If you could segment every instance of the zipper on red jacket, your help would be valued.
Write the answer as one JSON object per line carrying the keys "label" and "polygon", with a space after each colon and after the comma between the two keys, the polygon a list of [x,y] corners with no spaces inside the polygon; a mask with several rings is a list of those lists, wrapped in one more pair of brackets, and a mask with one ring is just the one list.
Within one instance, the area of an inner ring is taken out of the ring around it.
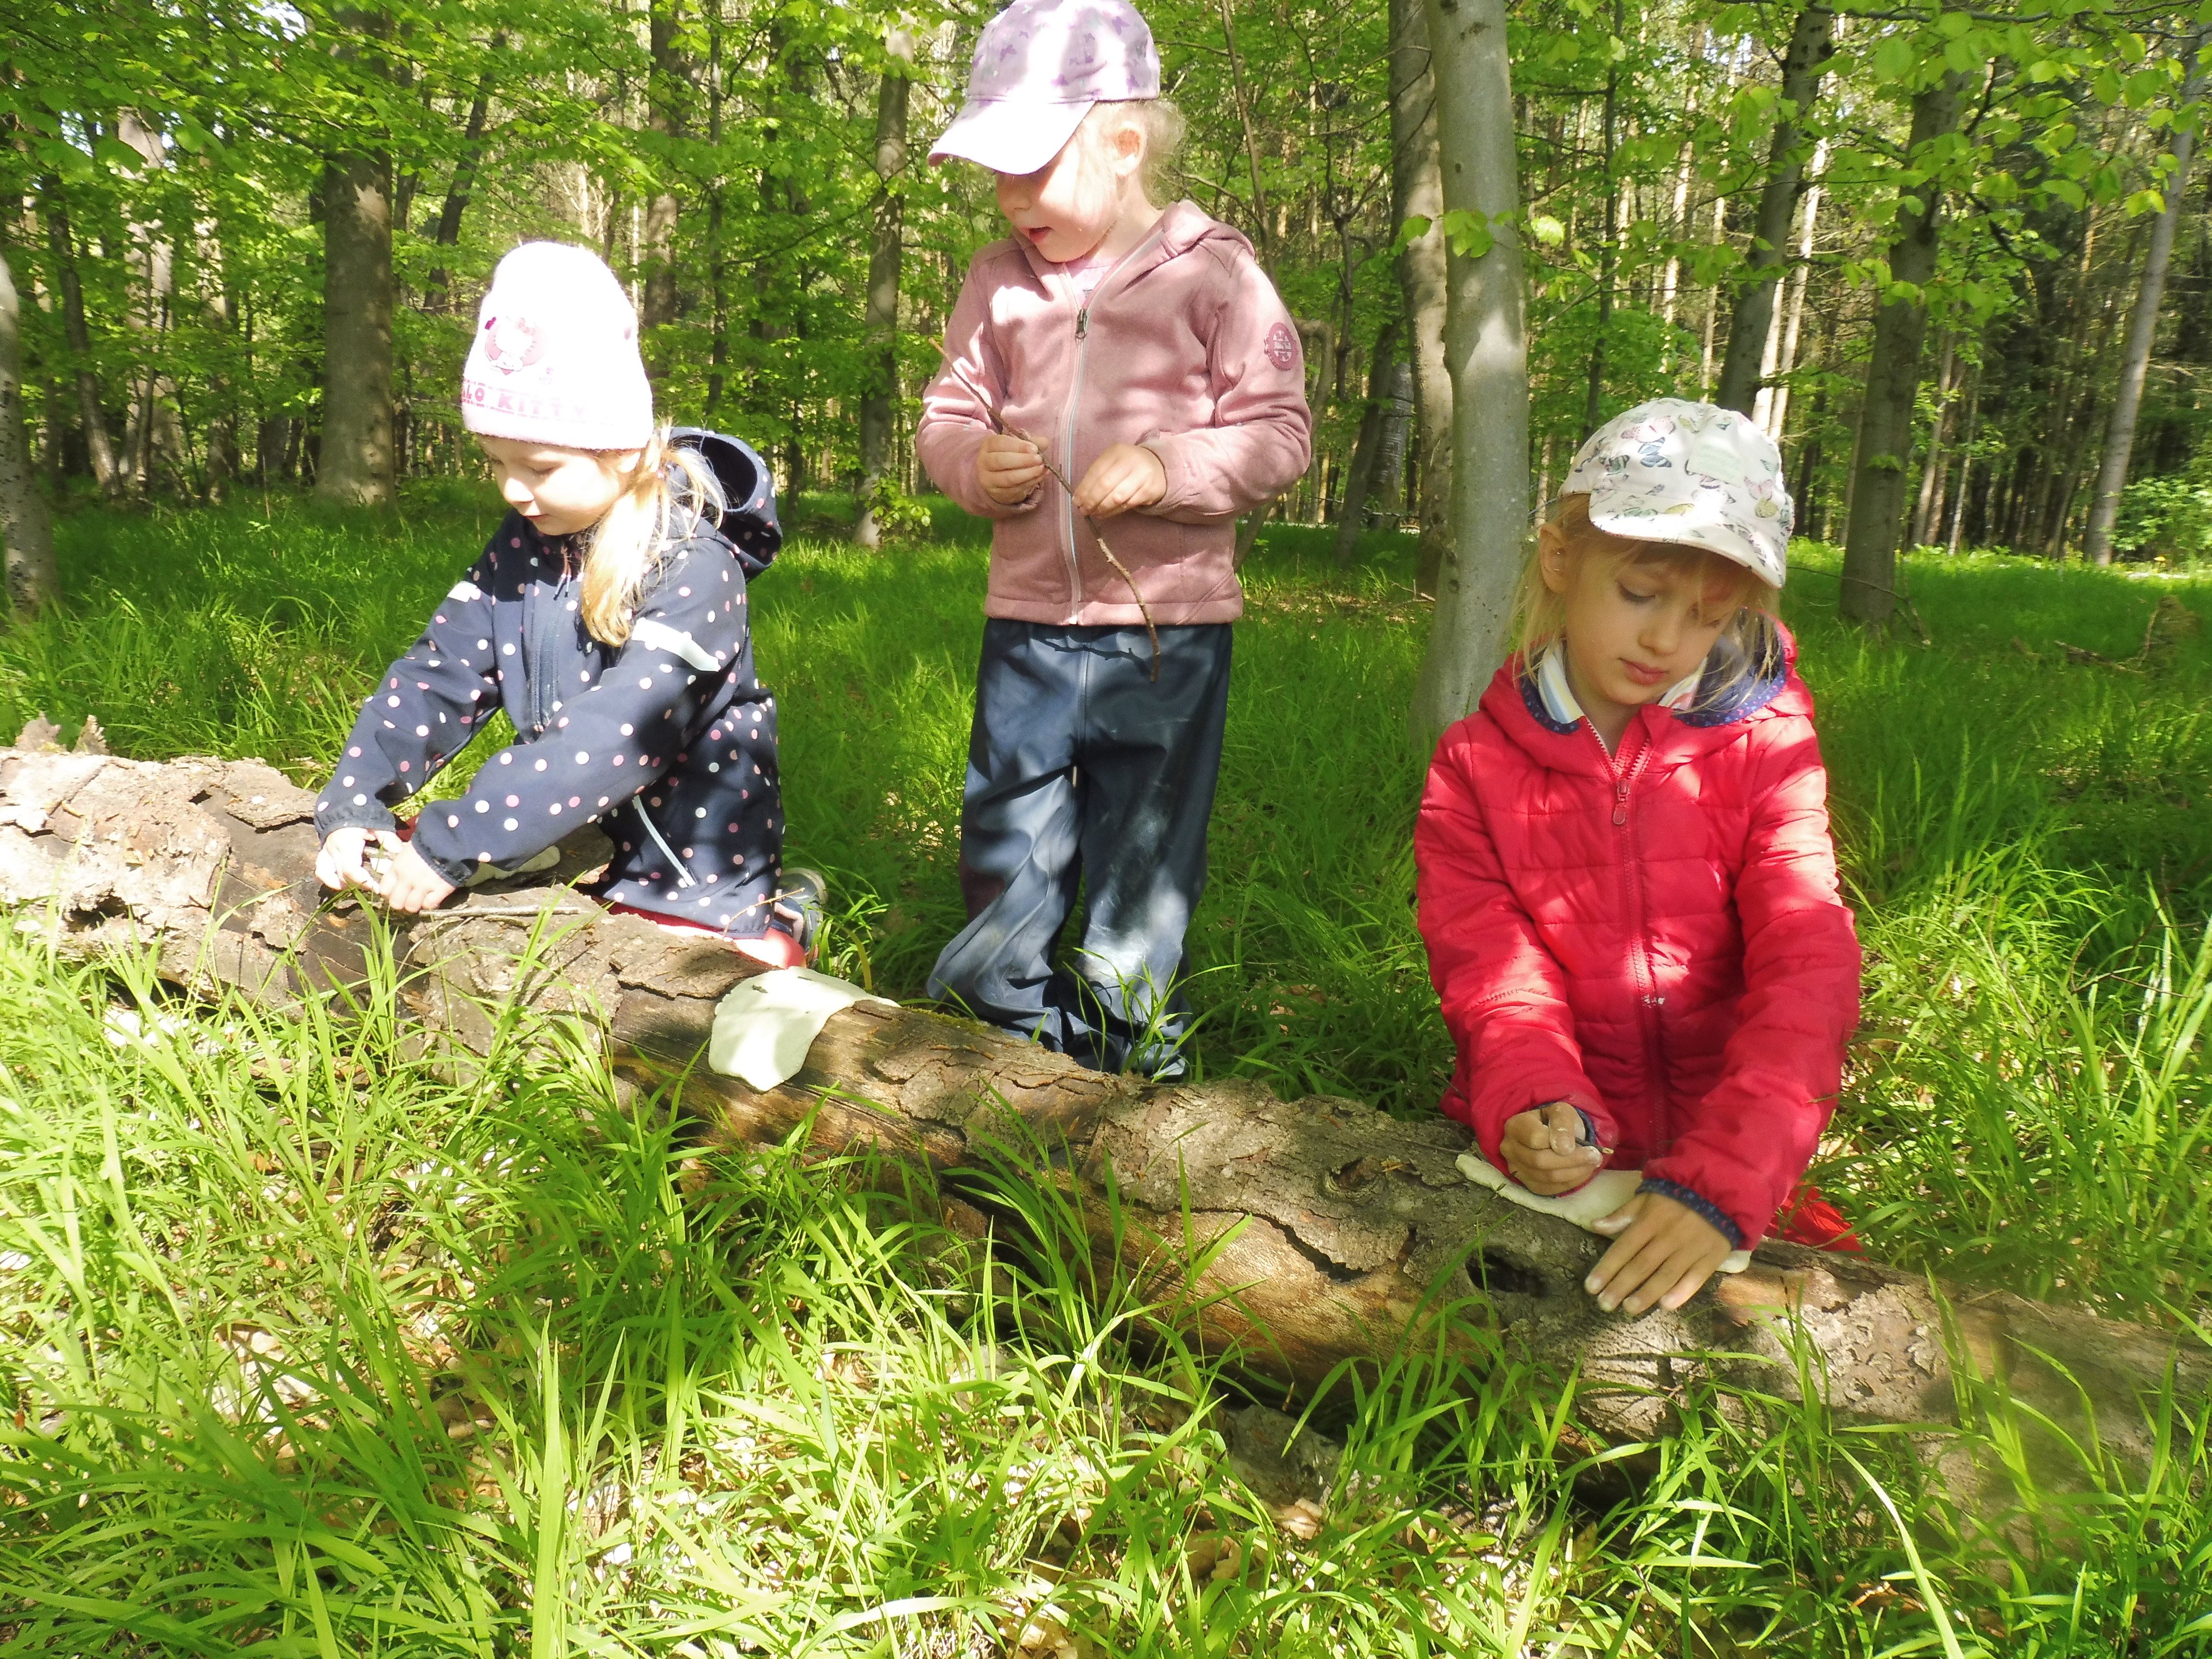
{"label": "zipper on red jacket", "polygon": [[[1656,1129],[1655,1146],[1648,1149],[1654,1156],[1663,1155],[1671,1140],[1671,1121],[1662,1075],[1660,1009],[1664,999],[1658,992],[1652,963],[1638,841],[1628,807],[1632,787],[1656,747],[1648,732],[1626,769],[1610,751],[1606,757],[1614,783],[1612,824],[1621,833],[1625,843],[1620,855],[1622,885],[1635,926],[1632,960],[1646,1055],[1647,1097]],[[1591,724],[1591,736],[1605,746]],[[1640,716],[1634,729],[1641,731]]]}

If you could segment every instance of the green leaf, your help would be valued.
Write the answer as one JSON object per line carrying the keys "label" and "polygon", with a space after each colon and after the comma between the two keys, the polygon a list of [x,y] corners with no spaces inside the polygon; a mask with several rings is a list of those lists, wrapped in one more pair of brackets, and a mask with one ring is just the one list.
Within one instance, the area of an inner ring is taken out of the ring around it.
{"label": "green leaf", "polygon": [[1944,45],[1942,54],[1945,62],[1949,68],[1961,75],[1972,76],[1981,70],[1987,60],[1987,55],[1978,40],[1972,38],[1962,38],[1950,40]]}
{"label": "green leaf", "polygon": [[1877,78],[1885,82],[1896,82],[1906,80],[1920,60],[1920,54],[1911,40],[1901,34],[1893,34],[1874,52],[1871,66]]}
{"label": "green leaf", "polygon": [[134,176],[146,168],[146,161],[137,151],[113,138],[103,136],[96,140],[94,149],[94,159],[112,170]]}
{"label": "green leaf", "polygon": [[1452,251],[1464,258],[1480,258],[1488,253],[1496,242],[1495,234],[1486,216],[1478,210],[1455,210],[1446,212],[1438,222],[1447,238]]}
{"label": "green leaf", "polygon": [[1566,229],[1562,221],[1552,216],[1540,213],[1531,215],[1528,221],[1528,230],[1537,241],[1547,246],[1555,246],[1564,241]]}

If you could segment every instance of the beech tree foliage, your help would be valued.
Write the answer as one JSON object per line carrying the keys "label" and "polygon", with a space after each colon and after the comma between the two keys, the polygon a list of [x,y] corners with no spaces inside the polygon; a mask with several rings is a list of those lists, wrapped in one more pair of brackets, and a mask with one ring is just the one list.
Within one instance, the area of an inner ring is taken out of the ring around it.
{"label": "beech tree foliage", "polygon": [[[1987,10],[1939,0],[1875,5],[1534,0],[1506,15],[1510,124],[1439,105],[1430,53],[1435,6],[1164,0],[1147,9],[1190,132],[1172,187],[1246,232],[1301,323],[1320,434],[1312,471],[1270,511],[1291,520],[1423,528],[1426,587],[1477,544],[1509,558],[1520,521],[1453,526],[1444,307],[1457,270],[1496,272],[1486,301],[1521,315],[1526,410],[1470,411],[1500,503],[1525,468],[1521,518],[1548,501],[1591,422],[1659,392],[1738,401],[1784,440],[1805,532],[1850,544],[1850,608],[1877,622],[1893,606],[1899,548],[2000,546],[2051,557],[2080,551],[2100,492],[2100,552],[2185,557],[2212,538],[2202,370],[2212,359],[2212,225],[2191,177],[2203,14],[2101,0]],[[374,504],[413,480],[473,471],[453,396],[476,301],[499,254],[530,235],[587,242],[635,284],[663,410],[738,430],[774,457],[787,490],[844,493],[864,538],[896,544],[919,491],[910,428],[945,313],[969,255],[1001,228],[984,174],[922,159],[957,104],[985,6],[764,0],[446,0],[372,4],[9,1],[0,33],[0,243],[20,292],[21,445],[47,498],[219,499],[246,483]],[[1514,198],[1474,205],[1451,135],[1477,130]]]}

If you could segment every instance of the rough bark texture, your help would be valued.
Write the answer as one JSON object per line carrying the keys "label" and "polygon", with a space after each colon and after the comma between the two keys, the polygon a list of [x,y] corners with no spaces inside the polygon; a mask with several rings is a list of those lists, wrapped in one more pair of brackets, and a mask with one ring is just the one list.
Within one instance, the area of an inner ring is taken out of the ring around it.
{"label": "rough bark texture", "polygon": [[332,157],[325,169],[325,392],[315,493],[325,500],[351,505],[385,505],[392,496],[394,477],[392,367],[393,287],[389,157],[380,153],[352,152]]}
{"label": "rough bark texture", "polygon": [[1753,413],[1792,220],[1803,187],[1807,155],[1802,124],[1817,96],[1824,70],[1832,53],[1833,10],[1815,3],[1800,11],[1784,60],[1780,107],[1771,140],[1766,178],[1761,190],[1744,285],[1738,289],[1714,402],[1748,415]]}
{"label": "rough bark texture", "polygon": [[2191,116],[2205,86],[2205,71],[2197,60],[2208,37],[2202,32],[2191,40],[2179,125],[2172,145],[2173,162],[2161,211],[2154,220],[2126,339],[2114,403],[2109,415],[2097,485],[2084,534],[2084,555],[2091,563],[2109,566],[2113,557],[2112,534],[2129,471],[2140,408],[2165,289],[2177,223],[2187,193],[2195,136]]}
{"label": "rough bark texture", "polygon": [[1437,582],[1437,610],[1411,716],[1414,732],[1430,738],[1470,711],[1506,652],[1508,627],[1529,523],[1528,391],[1516,135],[1504,0],[1425,0],[1437,106],[1444,206],[1470,215],[1490,240],[1479,256],[1450,252],[1445,358],[1454,389],[1452,539]]}
{"label": "rough bark texture", "polygon": [[60,290],[65,335],[75,365],[74,376],[80,420],[95,480],[103,495],[112,500],[120,489],[120,474],[92,359],[89,332],[71,229],[58,179],[49,174],[41,183],[40,201]]}
{"label": "rough bark texture", "polygon": [[1427,229],[1408,240],[1397,259],[1408,333],[1417,417],[1419,538],[1417,564],[1417,589],[1432,596],[1450,543],[1452,386],[1443,349],[1447,305],[1447,246],[1438,222],[1444,208],[1425,0],[1390,0],[1390,74],[1393,216],[1399,227],[1415,217],[1427,222]]}
{"label": "rough bark texture", "polygon": [[[1911,289],[1880,307],[1869,359],[1850,489],[1839,607],[1844,617],[1864,623],[1886,624],[1896,610],[1895,574],[1897,544],[1902,529],[1913,419],[1929,313],[1921,292],[1934,275],[1938,251],[1941,185],[1932,175],[1899,199],[1889,261],[1893,280]],[[1956,127],[1965,80],[1949,73],[1915,96],[1905,165],[1926,167],[1929,145]]]}
{"label": "rough bark texture", "polygon": [[18,295],[5,255],[0,255],[0,538],[4,538],[4,570],[9,600],[18,616],[27,615],[59,599],[59,587],[50,515],[35,471],[26,434],[21,399]]}
{"label": "rough bark texture", "polygon": [[896,28],[886,36],[886,64],[879,83],[875,129],[874,168],[879,182],[872,210],[872,235],[864,322],[872,382],[860,409],[860,510],[854,533],[856,544],[874,550],[882,542],[875,501],[890,461],[898,390],[896,330],[903,248],[902,222],[903,194],[896,181],[906,168],[910,79],[916,53],[914,35]]}
{"label": "rough bark texture", "polygon": [[[503,1006],[582,1013],[600,1029],[617,1077],[632,1086],[677,1089],[718,1139],[759,1143],[807,1128],[818,1149],[879,1151],[951,1177],[986,1164],[1023,1170],[1078,1198],[1098,1254],[1135,1273],[1179,1323],[1300,1393],[1311,1394],[1340,1363],[1384,1361],[1413,1331],[1433,1336],[1440,1309],[1494,1331],[1561,1370],[1578,1367],[1581,1421],[1615,1440],[1666,1432],[1683,1392],[1715,1380],[1793,1400],[1808,1377],[1845,1423],[1932,1424],[1954,1413],[1957,1362],[2078,1436],[2088,1401],[2107,1450],[2132,1462],[2149,1456],[2153,1440],[2137,1402],[2173,1369],[2185,1397],[2212,1387],[2212,1358],[2160,1333],[1999,1293],[1935,1293],[1926,1280],[1863,1261],[1769,1243],[1745,1275],[1718,1280],[1677,1315],[1605,1316],[1579,1288],[1602,1242],[1464,1182],[1455,1165],[1468,1137],[1443,1120],[1407,1125],[1343,1098],[1280,1101],[1252,1082],[1159,1085],[1088,1072],[1065,1059],[927,1012],[864,1005],[832,1017],[798,1076],[767,1093],[705,1070],[702,1056],[717,1000],[756,966],[710,940],[690,941],[554,887],[483,888],[395,931],[409,1007],[427,1025],[480,1048]],[[167,977],[202,991],[226,987],[278,1009],[313,986],[360,979],[375,927],[357,904],[318,908],[311,797],[256,761],[152,763],[0,749],[0,899],[73,957],[151,945]],[[571,878],[602,856],[592,831],[569,844],[557,878]],[[2038,1477],[2064,1480],[2069,1459],[2045,1437]],[[1980,1486],[1986,1470],[1946,1470]]]}

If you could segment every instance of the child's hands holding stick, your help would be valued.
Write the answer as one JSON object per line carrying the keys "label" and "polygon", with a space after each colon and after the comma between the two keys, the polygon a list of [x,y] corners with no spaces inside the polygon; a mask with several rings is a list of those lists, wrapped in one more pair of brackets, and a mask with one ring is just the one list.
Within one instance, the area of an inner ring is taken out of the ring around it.
{"label": "child's hands holding stick", "polygon": [[1705,1283],[1734,1248],[1726,1236],[1689,1207],[1656,1192],[1639,1193],[1617,1211],[1591,1224],[1616,1240],[1585,1280],[1585,1288],[1607,1313],[1622,1307],[1633,1316],[1657,1305],[1670,1311],[1680,1309]]}
{"label": "child's hands holding stick", "polygon": [[1015,505],[1029,497],[1046,474],[1042,448],[1031,440],[1001,431],[986,436],[976,457],[977,485],[988,498],[1000,505]]}
{"label": "child's hands holding stick", "polygon": [[1136,445],[1117,442],[1097,457],[1073,493],[1076,509],[1092,520],[1106,519],[1153,505],[1164,498],[1168,485],[1164,465],[1152,450]]}
{"label": "child's hands holding stick", "polygon": [[1602,1164],[1603,1151],[1586,1140],[1583,1115],[1566,1103],[1554,1103],[1518,1114],[1506,1121],[1500,1146],[1510,1174],[1525,1188],[1541,1196],[1553,1196],[1583,1185]]}
{"label": "child's hands holding stick", "polygon": [[375,832],[376,854],[368,853],[373,833],[361,827],[334,830],[321,844],[315,869],[320,884],[335,892],[356,889],[377,894],[392,908],[413,915],[434,908],[456,890],[435,872],[410,846],[389,831]]}

